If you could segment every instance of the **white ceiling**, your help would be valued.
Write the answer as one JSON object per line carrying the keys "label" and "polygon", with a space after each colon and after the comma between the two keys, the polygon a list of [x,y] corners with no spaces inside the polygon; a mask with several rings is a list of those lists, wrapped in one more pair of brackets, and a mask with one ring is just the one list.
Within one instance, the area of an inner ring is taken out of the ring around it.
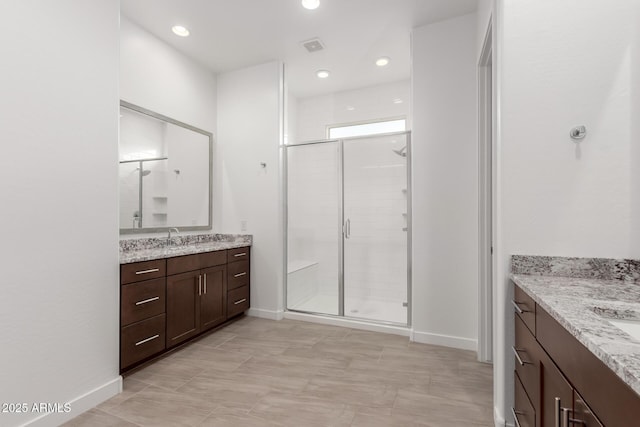
{"label": "white ceiling", "polygon": [[[313,11],[304,9],[298,0],[121,0],[122,15],[207,67],[215,74],[281,59],[286,65],[285,72],[290,91],[297,97],[304,97],[385,83],[410,78],[410,33],[412,28],[476,11],[477,0],[322,0],[319,8]],[[300,42],[320,37],[326,50],[309,54]],[[177,23],[191,30],[191,36],[184,38],[175,36],[170,28]],[[375,67],[374,60],[381,56],[391,57],[391,63],[385,68]],[[330,79],[318,80],[314,72],[319,69],[331,70]]]}

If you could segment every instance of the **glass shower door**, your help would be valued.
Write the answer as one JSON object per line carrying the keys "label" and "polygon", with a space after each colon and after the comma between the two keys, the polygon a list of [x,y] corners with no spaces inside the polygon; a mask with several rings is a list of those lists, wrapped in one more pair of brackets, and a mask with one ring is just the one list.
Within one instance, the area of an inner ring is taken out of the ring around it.
{"label": "glass shower door", "polygon": [[287,293],[286,298],[288,310],[335,315],[341,315],[341,277],[342,243],[341,226],[342,222],[340,173],[341,169],[340,142],[336,141],[287,146]]}
{"label": "glass shower door", "polygon": [[407,154],[408,135],[398,134],[347,139],[343,143],[344,254],[344,316],[406,325],[408,320],[407,309],[408,274],[407,263],[408,227]]}

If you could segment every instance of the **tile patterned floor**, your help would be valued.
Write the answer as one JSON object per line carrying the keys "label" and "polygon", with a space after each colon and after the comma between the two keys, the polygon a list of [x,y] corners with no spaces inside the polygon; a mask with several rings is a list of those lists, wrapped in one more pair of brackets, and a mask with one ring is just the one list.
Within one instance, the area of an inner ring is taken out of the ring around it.
{"label": "tile patterned floor", "polygon": [[220,427],[287,426],[303,427],[452,426],[492,426],[492,366],[476,362],[475,353],[435,346],[412,343],[405,337],[290,320],[274,321],[245,317],[125,378],[123,393],[68,422],[65,426],[203,426]]}

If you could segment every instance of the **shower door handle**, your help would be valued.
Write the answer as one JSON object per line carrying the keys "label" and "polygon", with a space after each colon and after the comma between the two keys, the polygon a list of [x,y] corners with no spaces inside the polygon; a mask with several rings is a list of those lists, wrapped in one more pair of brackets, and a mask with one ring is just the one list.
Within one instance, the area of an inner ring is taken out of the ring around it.
{"label": "shower door handle", "polygon": [[349,239],[350,237],[350,219],[347,219],[344,224],[343,228],[343,232],[345,239]]}

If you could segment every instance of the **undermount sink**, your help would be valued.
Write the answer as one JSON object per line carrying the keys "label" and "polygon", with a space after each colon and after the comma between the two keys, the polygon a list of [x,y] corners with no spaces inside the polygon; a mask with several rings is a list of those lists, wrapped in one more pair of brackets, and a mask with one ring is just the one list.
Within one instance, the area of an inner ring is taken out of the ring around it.
{"label": "undermount sink", "polygon": [[633,320],[611,319],[607,319],[608,322],[625,332],[640,342],[640,320]]}
{"label": "undermount sink", "polygon": [[624,309],[620,309],[597,307],[592,307],[593,311],[612,325],[625,332],[636,340],[640,341],[640,312],[629,308]]}

